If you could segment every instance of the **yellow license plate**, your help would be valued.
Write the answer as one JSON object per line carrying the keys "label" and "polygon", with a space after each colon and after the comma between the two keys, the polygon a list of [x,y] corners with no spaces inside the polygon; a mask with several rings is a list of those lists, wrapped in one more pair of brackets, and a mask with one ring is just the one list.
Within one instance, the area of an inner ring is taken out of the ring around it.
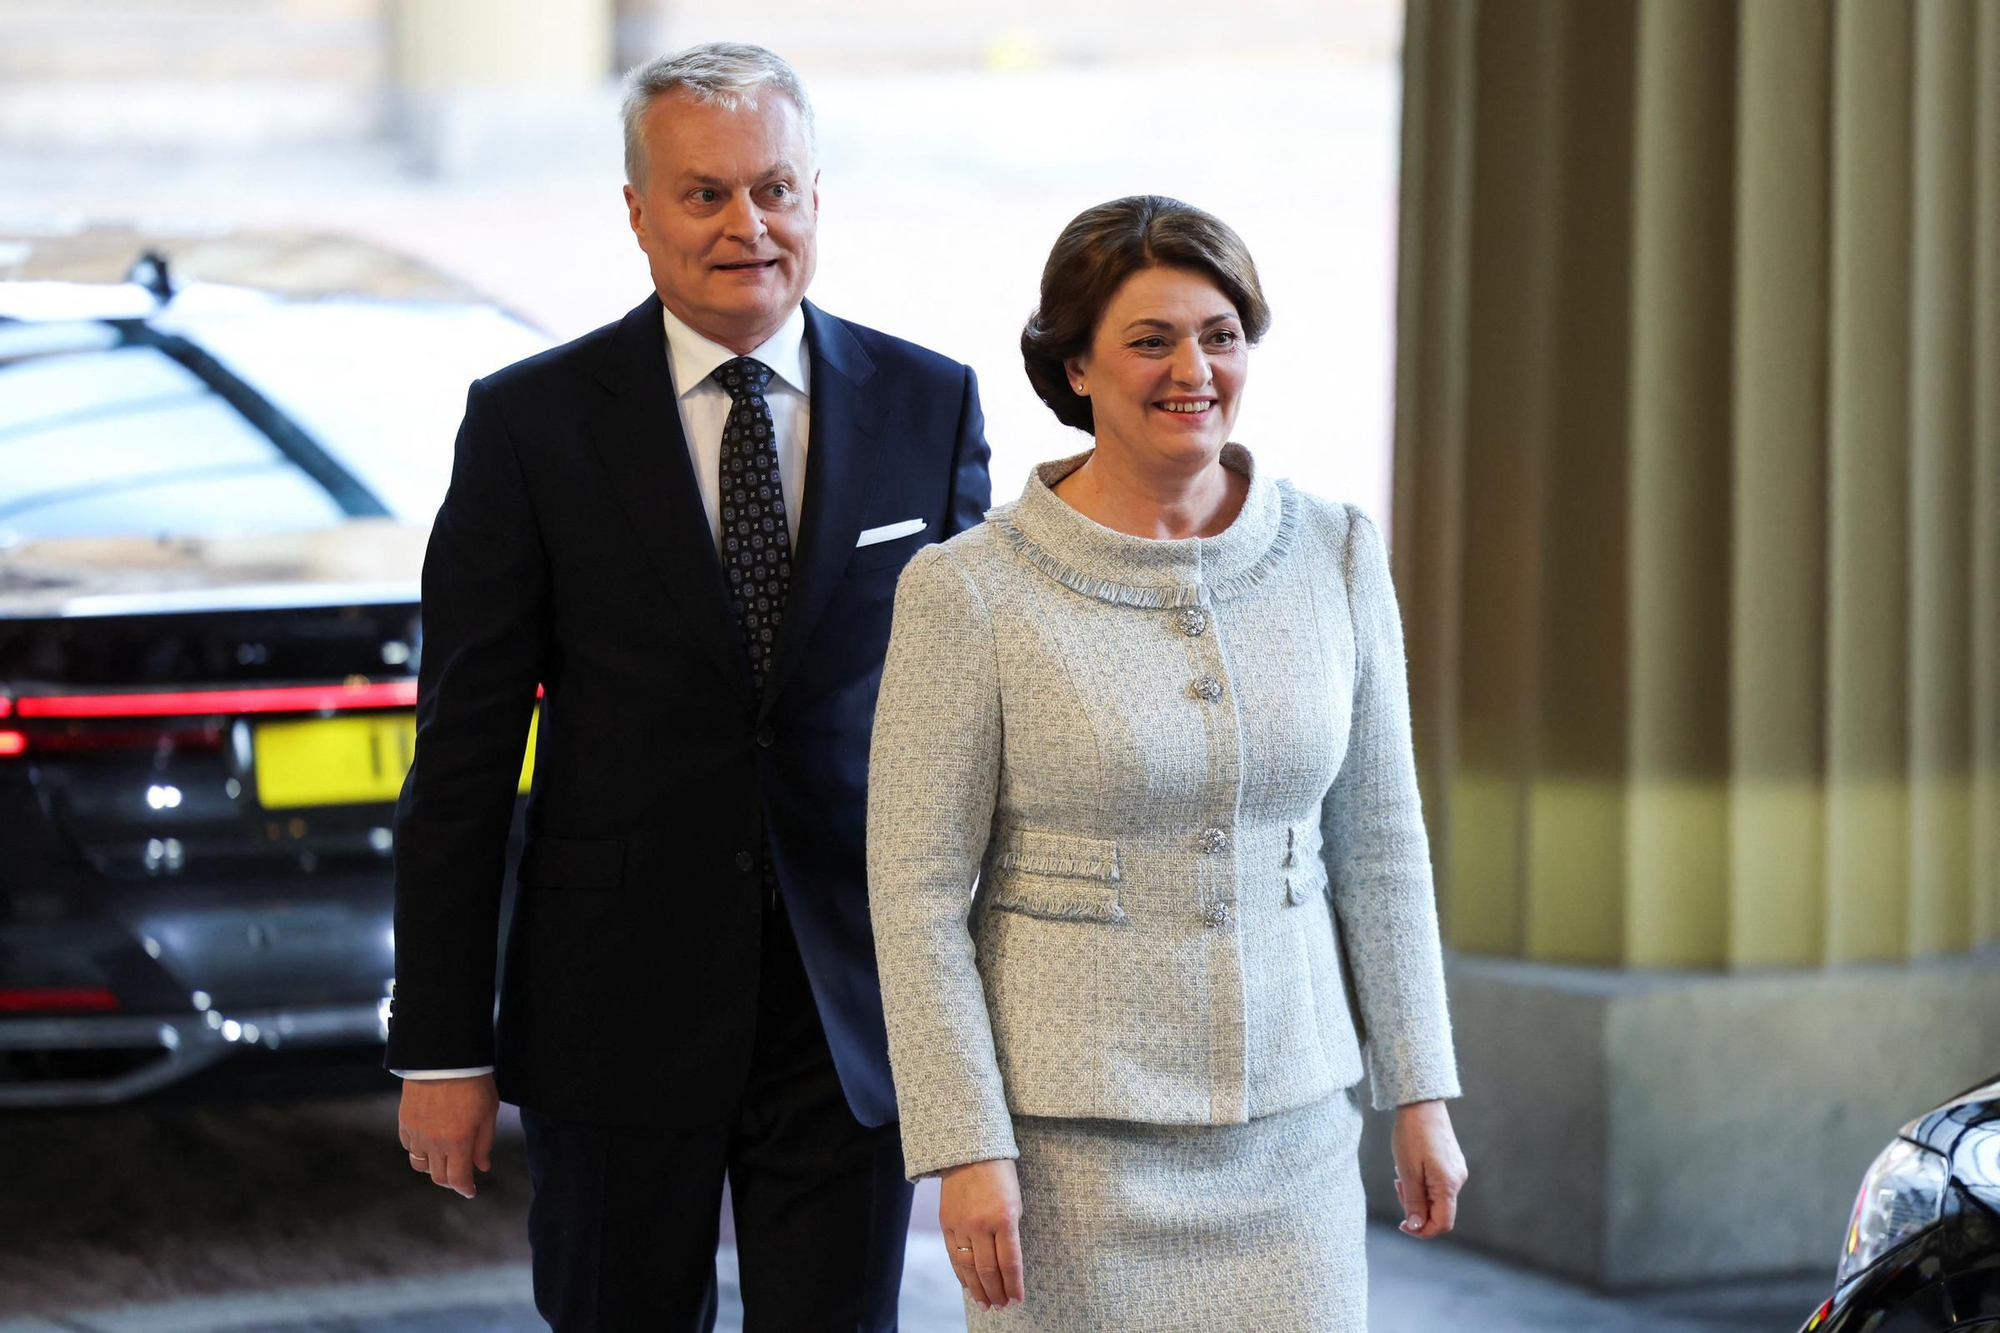
{"label": "yellow license plate", "polygon": [[[259,804],[266,809],[395,801],[415,751],[414,711],[403,711],[257,724],[254,729],[255,774]],[[539,716],[538,707],[531,721],[517,790],[526,793],[531,781]]]}

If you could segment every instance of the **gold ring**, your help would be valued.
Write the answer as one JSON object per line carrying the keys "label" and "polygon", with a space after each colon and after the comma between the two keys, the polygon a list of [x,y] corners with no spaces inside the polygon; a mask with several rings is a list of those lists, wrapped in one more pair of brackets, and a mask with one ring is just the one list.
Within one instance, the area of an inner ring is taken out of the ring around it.
{"label": "gold ring", "polygon": [[973,1247],[965,1246],[955,1246],[954,1251],[958,1253],[965,1253],[969,1254],[974,1252]]}

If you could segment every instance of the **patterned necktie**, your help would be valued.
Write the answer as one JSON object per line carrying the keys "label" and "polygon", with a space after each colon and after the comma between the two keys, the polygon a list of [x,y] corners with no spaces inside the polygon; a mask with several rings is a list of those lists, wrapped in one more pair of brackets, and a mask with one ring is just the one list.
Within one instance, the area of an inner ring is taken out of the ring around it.
{"label": "patterned necktie", "polygon": [[772,417],[764,392],[775,372],[750,357],[738,357],[720,366],[712,376],[733,399],[725,424],[720,455],[720,499],[722,554],[734,614],[746,646],[753,687],[760,698],[769,673],[791,573],[791,551]]}

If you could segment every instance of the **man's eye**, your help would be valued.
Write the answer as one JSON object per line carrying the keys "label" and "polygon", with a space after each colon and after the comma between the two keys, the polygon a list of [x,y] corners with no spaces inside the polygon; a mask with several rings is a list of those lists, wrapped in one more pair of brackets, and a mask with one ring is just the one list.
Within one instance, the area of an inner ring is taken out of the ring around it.
{"label": "man's eye", "polygon": [[775,183],[769,187],[771,195],[776,198],[784,198],[792,193],[791,188],[787,185],[783,183]]}
{"label": "man's eye", "polygon": [[716,202],[719,197],[718,192],[712,189],[703,188],[696,191],[694,195],[697,202],[706,204]]}

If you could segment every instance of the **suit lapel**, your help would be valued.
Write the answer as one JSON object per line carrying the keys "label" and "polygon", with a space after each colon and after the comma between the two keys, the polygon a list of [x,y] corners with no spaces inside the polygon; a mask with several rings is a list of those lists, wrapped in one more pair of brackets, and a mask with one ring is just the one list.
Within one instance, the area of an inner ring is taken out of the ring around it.
{"label": "suit lapel", "polygon": [[679,607],[692,638],[709,656],[745,705],[753,701],[745,654],[730,618],[721,569],[682,427],[667,355],[661,305],[656,295],[625,316],[597,376],[609,394],[590,416],[590,438],[620,504],[632,524],[654,570]]}
{"label": "suit lapel", "polygon": [[880,402],[862,391],[875,372],[873,362],[840,321],[805,303],[807,352],[811,359],[810,422],[800,532],[784,622],[771,675],[764,692],[763,712],[768,714],[775,699],[790,680],[854,550],[879,457]]}

